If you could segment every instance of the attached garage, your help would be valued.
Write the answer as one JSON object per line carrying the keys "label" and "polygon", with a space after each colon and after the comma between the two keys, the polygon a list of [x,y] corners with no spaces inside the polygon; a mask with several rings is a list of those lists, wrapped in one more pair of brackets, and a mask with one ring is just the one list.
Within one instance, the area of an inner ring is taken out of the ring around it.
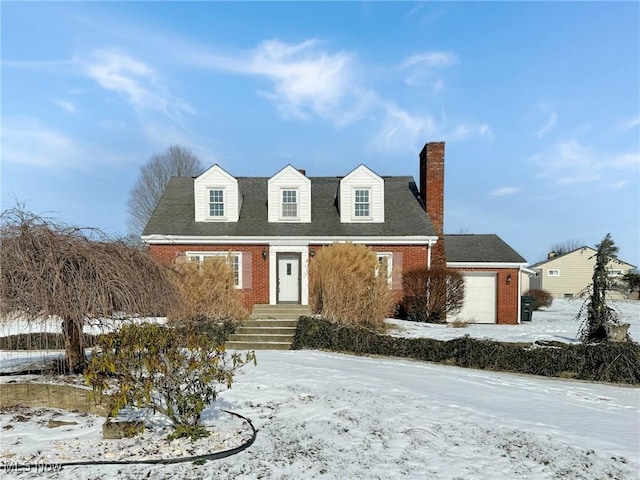
{"label": "attached garage", "polygon": [[490,272],[467,272],[461,271],[464,277],[465,293],[465,298],[463,308],[453,319],[471,323],[496,323],[496,304],[497,302],[496,273]]}
{"label": "attached garage", "polygon": [[521,278],[523,269],[527,266],[526,260],[496,235],[491,234],[481,235],[459,235],[444,235],[445,247],[448,267],[458,270],[465,278],[465,299],[462,310],[456,315],[449,315],[447,319],[486,324],[520,324],[520,298],[522,294]]}

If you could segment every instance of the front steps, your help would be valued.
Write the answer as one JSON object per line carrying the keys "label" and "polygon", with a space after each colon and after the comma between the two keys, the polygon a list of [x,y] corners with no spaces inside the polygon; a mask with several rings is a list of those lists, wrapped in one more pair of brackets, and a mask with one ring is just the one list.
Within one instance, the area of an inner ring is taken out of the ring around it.
{"label": "front steps", "polygon": [[308,306],[294,305],[255,305],[249,320],[242,322],[226,343],[226,348],[234,350],[289,350],[296,330],[297,320],[300,316],[312,314]]}

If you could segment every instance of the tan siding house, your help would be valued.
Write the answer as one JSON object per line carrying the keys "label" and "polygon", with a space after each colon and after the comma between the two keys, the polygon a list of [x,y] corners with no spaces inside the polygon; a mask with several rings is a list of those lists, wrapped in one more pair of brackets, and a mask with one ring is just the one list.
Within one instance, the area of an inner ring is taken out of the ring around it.
{"label": "tan siding house", "polygon": [[[584,246],[566,254],[550,258],[531,267],[535,272],[530,282],[531,288],[547,290],[556,298],[569,297],[577,297],[588,288],[591,283],[596,260],[595,255],[597,251],[592,248]],[[635,268],[635,266],[618,259],[611,259],[608,266],[614,279],[619,278]],[[612,289],[610,298],[617,299],[625,298],[624,293]]]}

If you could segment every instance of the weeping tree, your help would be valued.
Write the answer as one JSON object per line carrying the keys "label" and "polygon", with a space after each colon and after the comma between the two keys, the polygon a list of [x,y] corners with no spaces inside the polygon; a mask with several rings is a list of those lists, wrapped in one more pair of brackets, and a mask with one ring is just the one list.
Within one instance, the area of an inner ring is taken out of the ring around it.
{"label": "weeping tree", "polygon": [[19,205],[0,214],[0,316],[12,316],[32,322],[43,322],[50,318],[61,319],[65,348],[66,365],[69,372],[81,373],[86,365],[82,326],[96,319],[124,318],[136,315],[147,316],[160,316],[179,299],[170,278],[172,270],[160,264],[145,253],[120,241],[110,239],[99,230],[69,226],[60,221],[36,215],[24,210],[23,206]]}
{"label": "weeping tree", "polygon": [[595,255],[596,259],[592,279],[591,292],[577,316],[584,318],[580,333],[581,340],[588,343],[609,341],[609,327],[619,323],[617,312],[607,304],[606,293],[611,285],[610,275],[608,267],[609,262],[617,260],[618,247],[608,233],[601,242],[596,245],[597,251]]}

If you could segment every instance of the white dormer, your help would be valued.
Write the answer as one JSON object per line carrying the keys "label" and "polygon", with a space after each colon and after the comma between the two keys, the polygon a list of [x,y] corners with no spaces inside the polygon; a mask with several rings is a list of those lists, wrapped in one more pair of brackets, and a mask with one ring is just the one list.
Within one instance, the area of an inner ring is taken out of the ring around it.
{"label": "white dormer", "polygon": [[339,199],[340,219],[342,223],[357,223],[361,222],[378,223],[384,223],[384,180],[364,165],[360,165],[340,181],[339,194]]}
{"label": "white dormer", "polygon": [[239,188],[237,179],[217,165],[211,167],[194,180],[195,222],[208,222],[212,221],[227,222],[238,222],[242,199]]}
{"label": "white dormer", "polygon": [[302,173],[290,165],[288,165],[268,180],[268,222],[278,222],[311,223],[311,181]]}

